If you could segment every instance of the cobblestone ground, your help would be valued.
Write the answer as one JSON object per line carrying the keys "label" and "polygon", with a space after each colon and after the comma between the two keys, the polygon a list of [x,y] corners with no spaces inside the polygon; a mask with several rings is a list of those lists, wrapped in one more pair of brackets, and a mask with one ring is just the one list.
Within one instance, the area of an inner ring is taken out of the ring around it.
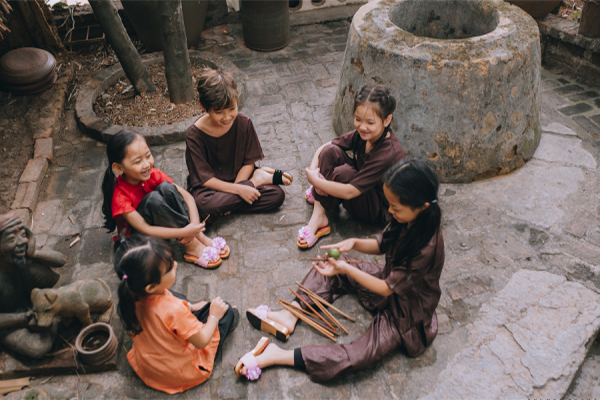
{"label": "cobblestone ground", "polygon": [[[438,310],[441,333],[422,356],[411,360],[398,350],[367,371],[347,375],[326,384],[313,384],[304,373],[288,368],[266,369],[258,382],[237,380],[232,369],[240,356],[250,349],[261,336],[244,317],[225,345],[210,381],[175,397],[188,398],[415,398],[429,393],[448,360],[462,349],[467,340],[467,325],[476,318],[480,306],[503,287],[518,269],[544,270],[569,277],[594,290],[600,290],[600,227],[598,190],[600,179],[597,169],[600,108],[599,90],[580,85],[571,79],[544,71],[542,86],[544,136],[537,154],[524,168],[504,177],[466,185],[441,185],[440,201],[444,214],[447,262],[442,277],[443,294]],[[349,25],[346,21],[292,28],[290,46],[275,53],[256,53],[243,48],[240,25],[221,27],[204,34],[206,46],[200,50],[217,52],[248,74],[246,100],[242,110],[254,120],[265,154],[263,165],[290,170],[295,179],[280,210],[269,214],[233,216],[221,219],[210,228],[207,234],[225,236],[233,252],[218,270],[208,272],[181,262],[174,288],[194,300],[221,296],[242,310],[261,304],[275,305],[278,298],[291,299],[288,288],[311,268],[304,258],[318,254],[316,249],[301,253],[296,247],[296,232],[308,219],[311,211],[302,194],[307,185],[303,171],[318,146],[336,136],[331,126],[331,110]],[[60,284],[84,277],[102,277],[116,290],[117,281],[111,266],[111,235],[102,230],[100,181],[106,167],[105,146],[81,135],[69,109],[66,128],[57,140],[55,159],[33,218],[33,229],[38,235],[38,245],[61,251],[68,256],[68,266],[63,269]],[[168,396],[145,387],[127,364],[125,353],[133,343],[126,336],[122,342],[118,371],[103,374],[56,377],[41,385],[43,378],[32,381],[32,388],[6,396],[14,400],[36,391],[46,396],[63,396],[69,398],[164,398]],[[185,179],[184,142],[152,148],[157,166],[183,186]],[[597,377],[598,348],[596,344],[569,394],[573,397],[593,397],[599,393]],[[331,216],[333,234],[319,243],[324,244],[355,236],[373,236],[381,227],[360,225],[341,213]],[[351,333],[340,337],[339,342],[350,342],[367,329],[371,319],[352,296],[346,296],[335,304],[358,318],[356,323],[346,323]],[[301,323],[288,342],[280,345],[289,349],[303,345],[331,343]],[[81,242],[69,249],[72,234],[82,232]]]}

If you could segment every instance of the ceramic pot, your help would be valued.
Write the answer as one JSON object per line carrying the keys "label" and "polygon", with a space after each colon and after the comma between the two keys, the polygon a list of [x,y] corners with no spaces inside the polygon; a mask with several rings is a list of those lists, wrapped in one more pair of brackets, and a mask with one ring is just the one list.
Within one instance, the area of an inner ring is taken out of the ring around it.
{"label": "ceramic pot", "polygon": [[117,350],[118,342],[113,330],[111,326],[106,323],[98,322],[85,327],[79,334],[76,339],[75,344],[76,349],[82,362],[89,365],[100,365],[106,362],[113,357]]}
{"label": "ceramic pot", "polygon": [[579,34],[585,36],[593,38],[600,38],[600,0],[584,0],[584,4],[582,9],[579,30]]}
{"label": "ceramic pot", "polygon": [[547,15],[555,8],[561,3],[561,0],[508,0],[509,3],[517,6],[521,8],[533,17],[533,18],[538,19],[545,17]]}
{"label": "ceramic pot", "polygon": [[241,10],[243,34],[245,43],[248,48],[259,51],[273,51],[278,50],[286,46],[289,42],[289,0],[241,0]]}

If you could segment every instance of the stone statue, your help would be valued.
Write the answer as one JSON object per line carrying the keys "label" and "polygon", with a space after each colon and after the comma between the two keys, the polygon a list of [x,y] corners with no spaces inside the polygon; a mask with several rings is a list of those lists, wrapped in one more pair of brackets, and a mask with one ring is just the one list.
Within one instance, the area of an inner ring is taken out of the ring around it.
{"label": "stone statue", "polygon": [[39,327],[31,307],[31,293],[34,288],[51,288],[56,284],[60,276],[50,268],[62,267],[66,261],[64,255],[58,252],[50,250],[36,250],[34,233],[10,212],[9,214],[0,215],[0,343],[16,353],[31,358],[40,358],[49,352],[52,347],[56,334],[57,322],[53,323],[49,328]]}

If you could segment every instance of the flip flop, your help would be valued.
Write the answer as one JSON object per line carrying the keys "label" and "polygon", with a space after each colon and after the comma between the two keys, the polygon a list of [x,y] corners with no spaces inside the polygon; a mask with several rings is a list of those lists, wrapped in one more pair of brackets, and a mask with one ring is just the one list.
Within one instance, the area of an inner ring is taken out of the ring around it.
{"label": "flip flop", "polygon": [[246,354],[239,360],[234,369],[236,376],[239,377],[241,376],[241,370],[245,364],[248,368],[246,375],[246,378],[250,380],[256,380],[260,375],[262,371],[257,365],[255,357],[261,354],[266,348],[269,344],[269,338],[263,336],[258,342],[254,349]]}
{"label": "flip flop", "polygon": [[313,204],[315,203],[315,199],[312,192],[313,186],[311,185],[305,192],[305,198],[309,204]]}
{"label": "flip flop", "polygon": [[285,177],[290,181],[290,185],[293,181],[293,177],[290,173],[268,167],[262,167],[260,168],[268,173],[273,175],[273,184],[277,185],[281,185],[284,184],[281,177]]}
{"label": "flip flop", "polygon": [[219,252],[216,248],[212,247],[206,247],[200,257],[199,257],[185,253],[184,258],[186,262],[195,264],[206,269],[213,269],[218,267],[222,264],[222,260],[219,256]]}
{"label": "flip flop", "polygon": [[267,318],[267,313],[271,309],[265,305],[261,305],[254,309],[247,309],[246,314],[247,318],[253,327],[259,330],[269,333],[274,336],[279,340],[283,341],[287,341],[289,337],[289,330],[285,327],[277,322],[271,320]]}
{"label": "flip flop", "polygon": [[212,247],[214,247],[218,250],[219,250],[220,254],[219,254],[221,259],[227,259],[230,255],[230,248],[226,243],[225,239],[221,237],[215,237],[212,241]]}
{"label": "flip flop", "polygon": [[[300,229],[298,233],[297,246],[302,249],[307,249],[312,247],[317,241],[320,237],[328,235],[331,233],[331,229],[329,225],[325,226],[326,227],[321,227],[317,230],[316,234],[313,234],[310,229],[307,225]],[[299,242],[302,238],[306,243]]]}

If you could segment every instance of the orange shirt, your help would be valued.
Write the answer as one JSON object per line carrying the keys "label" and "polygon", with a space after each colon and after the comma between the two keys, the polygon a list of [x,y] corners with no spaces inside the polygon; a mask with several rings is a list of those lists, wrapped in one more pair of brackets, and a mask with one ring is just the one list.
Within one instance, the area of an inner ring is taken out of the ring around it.
{"label": "orange shirt", "polygon": [[133,337],[134,346],[127,355],[130,365],[143,382],[150,387],[171,394],[180,393],[203,382],[209,378],[212,373],[214,361],[220,338],[219,329],[215,330],[213,337],[204,349],[198,349],[186,340],[200,331],[204,325],[193,315],[187,302],[172,295],[169,291],[165,289],[165,295],[149,295],[136,302],[136,313],[143,330],[140,334]]}

